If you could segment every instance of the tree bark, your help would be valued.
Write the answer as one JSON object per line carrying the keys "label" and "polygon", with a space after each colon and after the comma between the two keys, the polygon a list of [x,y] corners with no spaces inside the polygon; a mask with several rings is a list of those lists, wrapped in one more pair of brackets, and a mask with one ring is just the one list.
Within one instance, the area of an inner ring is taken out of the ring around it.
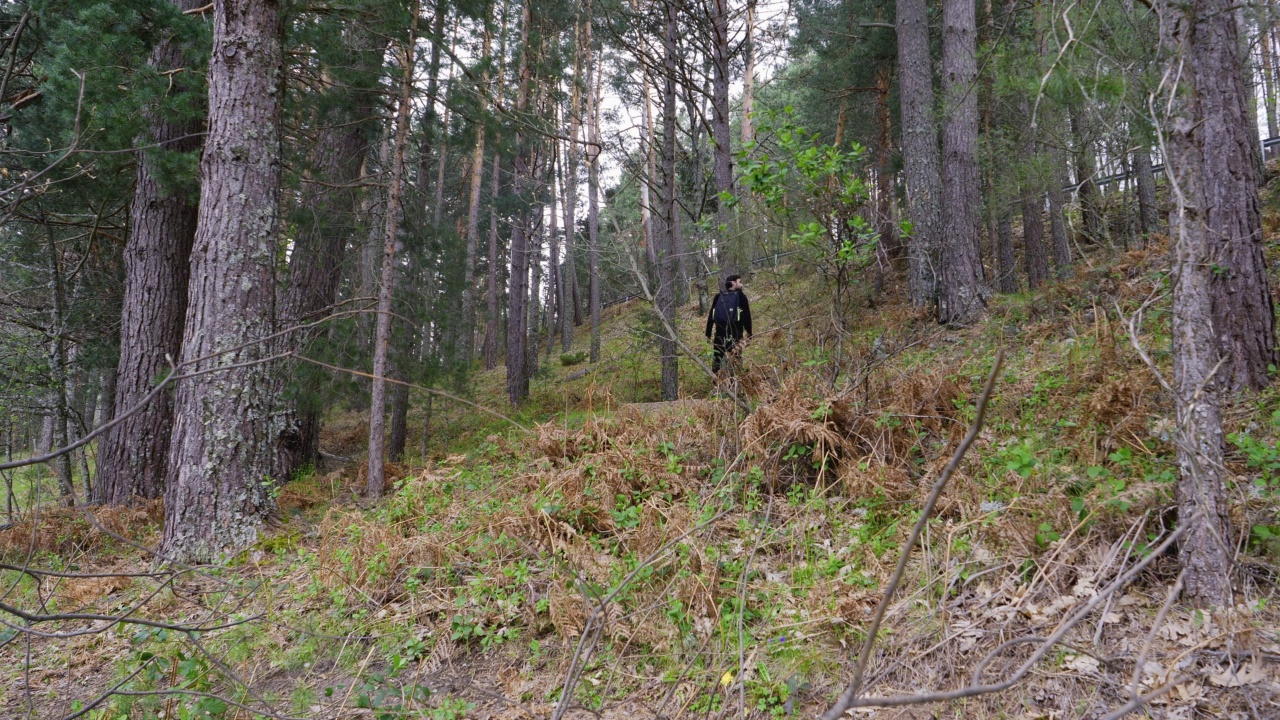
{"label": "tree bark", "polygon": [[402,73],[396,123],[396,129],[385,217],[381,274],[375,334],[369,428],[367,494],[371,497],[379,497],[384,489],[384,467],[386,387],[391,336],[391,310],[395,279],[395,260],[399,245],[398,238],[404,182],[404,164],[411,110],[415,45],[419,13],[414,7],[407,41],[402,45],[400,58]]}
{"label": "tree bark", "polygon": [[1103,243],[1107,238],[1107,228],[1101,211],[1097,189],[1093,178],[1097,171],[1093,146],[1087,121],[1081,113],[1080,109],[1074,106],[1069,106],[1069,123],[1075,147],[1073,157],[1076,176],[1077,192],[1083,218],[1085,235],[1089,243]]}
{"label": "tree bark", "polygon": [[[196,230],[196,206],[183,191],[164,187],[156,176],[155,159],[156,152],[195,152],[199,147],[200,121],[165,118],[158,113],[150,118],[144,145],[154,143],[158,150],[138,152],[134,193],[130,208],[129,238],[124,251],[125,285],[121,321],[120,357],[114,374],[116,414],[135,407],[169,367],[165,357],[179,357],[187,302],[190,254]],[[93,501],[100,504],[125,505],[137,498],[161,498],[167,471],[173,396],[166,394],[106,433],[99,442],[98,472]],[[156,47],[148,64],[160,73],[184,66],[186,58],[173,38],[164,38]],[[174,0],[174,5],[185,12],[201,5],[201,0]],[[175,83],[184,83],[182,73],[172,77]]]}
{"label": "tree bark", "polygon": [[1066,159],[1060,150],[1054,148],[1051,152],[1047,193],[1049,204],[1050,227],[1055,269],[1058,279],[1065,279],[1072,275],[1072,256],[1065,215],[1066,198],[1064,189],[1067,185],[1066,168]]}
{"label": "tree bark", "polygon": [[[478,253],[481,190],[483,185],[483,173],[485,145],[485,128],[482,122],[475,125],[476,139],[472,151],[467,224],[467,243],[462,304],[462,322],[463,346],[461,355],[468,367],[474,358],[475,293],[475,271]],[[479,117],[483,118],[487,108],[485,96],[489,89],[488,74],[486,70],[481,83]],[[491,35],[486,21],[483,44],[482,57],[488,58],[491,50]]]}
{"label": "tree bark", "polygon": [[[506,369],[506,387],[510,403],[516,407],[527,398],[529,390],[526,355],[529,254],[527,238],[528,211],[524,206],[528,198],[530,167],[524,127],[518,127],[515,139],[514,181],[519,209],[511,230],[508,301]],[[523,113],[528,104],[531,79],[530,8],[527,3],[522,10],[520,63],[518,73],[519,82],[516,106],[517,113]]]}
{"label": "tree bark", "polygon": [[[346,40],[347,57],[356,59],[370,84],[355,88],[334,89],[322,107],[330,108],[318,117],[320,127],[310,155],[299,206],[293,217],[297,230],[289,266],[289,281],[279,313],[282,325],[289,326],[317,320],[335,303],[351,233],[346,217],[357,210],[362,192],[357,187],[364,170],[374,131],[370,98],[377,90],[373,78],[380,73],[385,43],[361,32],[351,31]],[[313,388],[295,385],[282,399],[282,427],[277,443],[276,478],[287,480],[309,463],[319,460],[319,435],[322,423],[320,398]],[[302,349],[312,336],[294,332],[280,341],[285,349]],[[373,292],[373,279],[361,295]],[[368,328],[367,317],[361,316],[361,323]]]}
{"label": "tree bark", "polygon": [[[676,67],[677,17],[674,3],[667,3],[664,35],[663,108],[662,181],[661,190],[663,241],[658,249],[658,286],[656,296],[658,307],[669,327],[674,327],[676,299],[675,288],[675,264],[673,254],[677,246],[678,220],[676,164]],[[661,384],[663,400],[672,401],[678,399],[678,359],[675,339],[664,332],[659,341],[661,361]],[[724,13],[724,0],[715,0],[717,6]],[[717,159],[717,185],[719,185],[719,160]],[[728,140],[727,117],[724,140]]]}
{"label": "tree bark", "polygon": [[979,175],[976,154],[978,121],[977,94],[973,88],[977,78],[975,0],[943,0],[942,88],[944,105],[942,129],[943,154],[942,175],[942,204],[944,245],[942,255],[942,280],[939,295],[939,322],[946,324],[965,324],[975,320],[984,307],[987,293],[978,248]]}
{"label": "tree bark", "polygon": [[1023,227],[1024,261],[1029,287],[1033,290],[1049,279],[1049,264],[1044,239],[1042,195],[1034,189],[1024,186],[1020,195]]}
{"label": "tree bark", "polygon": [[[45,225],[49,265],[52,276],[52,313],[50,319],[51,340],[49,348],[49,359],[52,384],[51,399],[52,428],[49,434],[51,449],[64,447],[70,443],[68,397],[68,366],[66,330],[66,300],[61,258],[61,253],[57,248],[52,225]],[[71,453],[64,453],[50,462],[58,481],[61,501],[67,507],[75,505],[75,496]]]}
{"label": "tree bark", "polygon": [[1146,239],[1149,234],[1156,231],[1158,226],[1158,210],[1155,181],[1150,151],[1144,144],[1138,144],[1132,154],[1132,162],[1135,170],[1139,211],[1139,231],[1143,238],[1143,247],[1146,247]]}
{"label": "tree bark", "polygon": [[876,74],[876,113],[878,134],[877,143],[876,184],[877,214],[877,229],[880,237],[879,242],[888,258],[896,261],[901,255],[901,248],[892,214],[892,198],[893,176],[891,167],[892,145],[892,128],[889,98],[891,87],[892,70],[887,62]]}
{"label": "tree bark", "polygon": [[[728,0],[710,0],[711,20],[712,109],[713,175],[717,195],[717,219],[720,249],[720,276],[722,280],[732,274],[742,273],[749,258],[744,255],[741,240],[731,238],[731,210],[723,198],[734,193],[730,123],[729,90],[731,53],[730,49]],[[672,143],[672,138],[664,138],[664,143]],[[671,3],[666,3],[671,14]]]}
{"label": "tree bark", "polygon": [[580,128],[582,79],[582,54],[581,29],[575,34],[578,41],[575,54],[573,84],[569,109],[568,140],[565,144],[563,171],[563,204],[565,235],[564,267],[562,273],[562,297],[560,335],[562,351],[568,353],[572,349],[574,328],[579,321],[580,310],[578,301],[576,264],[574,245],[576,231],[577,185],[579,161],[578,141]]}
{"label": "tree bark", "polygon": [[498,239],[498,216],[496,208],[496,202],[500,192],[500,154],[495,150],[492,159],[492,167],[490,175],[491,191],[491,202],[489,214],[487,304],[487,310],[484,348],[485,370],[496,369],[499,352],[498,341],[499,308],[498,293],[499,258]]}
{"label": "tree bark", "polygon": [[1260,54],[1260,72],[1263,84],[1263,98],[1268,134],[1268,139],[1280,136],[1280,120],[1277,113],[1276,84],[1277,80],[1274,73],[1274,65],[1272,61],[1271,34],[1271,28],[1268,24],[1264,24],[1258,36],[1258,42]]}
{"label": "tree bark", "polygon": [[[585,26],[586,53],[585,70],[588,81],[587,96],[588,145],[586,150],[588,167],[588,215],[587,219],[589,276],[590,360],[594,363],[600,360],[601,347],[600,328],[601,299],[599,255],[599,158],[601,146],[598,109],[600,80],[595,70],[595,60],[590,21]],[[584,13],[587,18],[591,18],[591,1],[587,0]]]}
{"label": "tree bark", "polygon": [[557,308],[562,306],[563,293],[559,271],[560,265],[559,223],[557,193],[558,185],[557,181],[559,150],[557,141],[552,140],[548,160],[549,165],[547,183],[549,202],[548,260],[547,283],[547,297],[545,311],[545,324],[547,336],[546,353],[546,361],[550,361],[555,339],[559,330],[557,323]]}
{"label": "tree bark", "polygon": [[998,211],[995,237],[996,251],[998,263],[997,289],[1004,294],[1013,294],[1018,292],[1020,288],[1015,258],[1012,227],[1012,214],[1007,208],[1001,207]]}
{"label": "tree bark", "polygon": [[281,31],[278,0],[214,0],[213,45],[210,57],[208,132],[201,164],[201,192],[196,235],[191,256],[191,282],[181,355],[189,370],[226,369],[186,380],[176,392],[165,503],[165,521],[162,554],[169,559],[188,562],[225,558],[256,541],[260,525],[276,505],[269,490],[274,458],[274,381],[265,338],[273,331],[280,179],[281,175],[279,90],[282,67]]}
{"label": "tree bark", "polygon": [[935,121],[932,67],[925,0],[897,0],[896,13],[902,145],[906,191],[906,215],[912,227],[909,243],[908,293],[913,307],[921,308],[933,303],[937,295],[937,250],[939,241],[941,189],[938,137]]}
{"label": "tree bark", "polygon": [[741,135],[742,147],[745,149],[755,142],[754,126],[753,122],[754,104],[755,62],[755,15],[757,0],[746,0],[745,13],[745,35],[743,46],[744,72],[742,102]]}
{"label": "tree bark", "polygon": [[1200,605],[1229,606],[1231,601],[1230,570],[1234,553],[1221,470],[1223,434],[1219,395],[1223,391],[1266,386],[1268,365],[1276,363],[1274,315],[1266,277],[1256,176],[1256,140],[1246,123],[1248,98],[1241,75],[1236,22],[1228,0],[1195,0],[1186,4],[1161,3],[1162,39],[1182,69],[1183,87],[1173,101],[1167,136],[1167,161],[1174,204],[1169,227],[1174,239],[1173,344],[1175,390],[1178,396],[1179,521],[1192,524],[1179,552],[1185,580],[1184,596]]}

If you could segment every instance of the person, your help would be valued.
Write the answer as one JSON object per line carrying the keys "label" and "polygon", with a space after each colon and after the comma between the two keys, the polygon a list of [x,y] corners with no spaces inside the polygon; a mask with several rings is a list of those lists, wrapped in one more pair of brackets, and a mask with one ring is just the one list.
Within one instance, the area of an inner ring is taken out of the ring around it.
{"label": "person", "polygon": [[713,345],[713,372],[718,372],[723,364],[725,356],[733,352],[736,345],[742,341],[744,334],[749,338],[752,334],[752,321],[749,303],[739,275],[732,275],[725,279],[724,290],[716,294],[712,302],[706,325],[706,336]]}

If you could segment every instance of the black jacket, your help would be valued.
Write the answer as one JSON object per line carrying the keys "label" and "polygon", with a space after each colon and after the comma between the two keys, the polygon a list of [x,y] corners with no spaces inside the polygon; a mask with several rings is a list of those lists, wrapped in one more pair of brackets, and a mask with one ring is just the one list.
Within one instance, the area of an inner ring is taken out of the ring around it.
{"label": "black jacket", "polygon": [[[713,298],[707,320],[705,335],[711,337],[714,330],[717,335],[734,337],[736,339],[742,339],[744,332],[748,336],[753,335],[751,312],[746,294],[740,290],[735,291],[724,291]],[[718,327],[714,321],[716,303],[723,293],[733,292],[738,295],[739,316],[736,321],[732,320],[727,327]]]}

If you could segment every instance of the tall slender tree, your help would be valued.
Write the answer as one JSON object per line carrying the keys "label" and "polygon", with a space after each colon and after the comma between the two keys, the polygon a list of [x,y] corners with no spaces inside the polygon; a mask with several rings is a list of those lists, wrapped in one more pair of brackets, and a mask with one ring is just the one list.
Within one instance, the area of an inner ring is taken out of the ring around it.
{"label": "tall slender tree", "polygon": [[414,56],[419,14],[415,3],[407,39],[401,43],[399,58],[402,72],[396,118],[396,127],[389,179],[388,200],[385,217],[381,273],[378,298],[374,348],[369,430],[367,494],[375,498],[382,493],[384,484],[384,469],[386,386],[391,339],[392,301],[394,290],[402,199],[405,182],[405,154],[408,141],[413,82]]}
{"label": "tall slender tree", "polygon": [[942,170],[942,208],[943,224],[942,275],[939,296],[939,321],[945,324],[964,324],[975,320],[984,307],[987,293],[979,251],[978,237],[979,177],[976,152],[978,121],[977,103],[976,12],[974,0],[943,0],[942,87],[943,99],[942,134],[943,151]]}

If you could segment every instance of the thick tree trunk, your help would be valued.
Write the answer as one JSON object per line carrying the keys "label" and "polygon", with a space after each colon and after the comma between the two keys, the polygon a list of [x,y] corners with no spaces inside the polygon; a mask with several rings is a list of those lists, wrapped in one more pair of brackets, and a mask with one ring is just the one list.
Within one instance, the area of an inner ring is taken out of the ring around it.
{"label": "thick tree trunk", "polygon": [[279,90],[282,59],[279,5],[276,0],[214,0],[213,42],[209,70],[209,120],[200,174],[202,185],[196,236],[191,256],[190,286],[182,352],[188,371],[222,367],[227,369],[186,380],[176,392],[165,505],[163,556],[177,561],[205,561],[229,556],[256,541],[262,521],[275,509],[269,481],[274,461],[274,367],[264,361],[271,347],[262,340],[273,331],[280,179],[281,175]]}
{"label": "thick tree trunk", "polygon": [[942,88],[944,105],[943,125],[942,204],[944,246],[942,253],[942,280],[939,295],[939,321],[945,324],[964,324],[974,321],[985,306],[986,291],[978,244],[979,176],[976,153],[978,121],[977,98],[974,86],[977,79],[975,9],[974,0],[943,0]]}
{"label": "thick tree trunk", "polygon": [[[140,151],[130,212],[129,238],[124,252],[125,284],[121,321],[120,357],[114,374],[116,414],[136,406],[168,367],[166,356],[179,357],[186,309],[190,254],[196,228],[196,208],[184,192],[166,192],[156,175],[155,151]],[[173,398],[168,393],[106,433],[99,442],[98,472],[93,501],[100,504],[124,505],[136,498],[160,498],[167,473]],[[159,152],[192,152],[199,148],[200,122],[192,120],[179,121],[157,116],[151,118],[144,144],[156,143]],[[184,66],[185,62],[181,49],[168,37],[155,48],[149,64],[160,73]],[[175,0],[176,7],[185,11],[204,4],[199,0]],[[177,74],[173,81],[183,82],[183,74]]]}
{"label": "thick tree trunk", "polygon": [[1256,174],[1256,138],[1246,122],[1248,96],[1241,75],[1236,21],[1228,0],[1195,0],[1188,4],[1162,3],[1162,37],[1184,72],[1167,134],[1168,163],[1174,204],[1169,227],[1174,239],[1173,351],[1175,389],[1179,396],[1177,453],[1181,476],[1178,488],[1179,521],[1192,524],[1179,552],[1185,575],[1184,595],[1200,605],[1229,606],[1231,601],[1230,571],[1234,548],[1227,511],[1225,483],[1221,475],[1223,433],[1219,397],[1222,391],[1266,387],[1268,366],[1277,363],[1274,315],[1265,269]]}
{"label": "thick tree trunk", "polygon": [[[658,249],[658,286],[656,296],[658,306],[668,326],[675,327],[675,264],[673,254],[677,246],[678,220],[676,162],[676,48],[678,27],[675,5],[669,2],[666,6],[666,21],[664,35],[664,64],[662,100],[663,140],[661,193],[663,241]],[[675,338],[670,337],[664,332],[659,342],[661,361],[661,383],[663,399],[669,401],[678,399],[678,361]],[[725,0],[714,0],[722,11]],[[728,140],[727,117],[724,140]],[[717,186],[719,183],[719,169],[717,165]]]}
{"label": "thick tree trunk", "polygon": [[912,227],[908,251],[909,264],[908,283],[910,301],[914,307],[921,308],[935,301],[938,283],[937,266],[940,223],[941,181],[940,177],[938,135],[935,122],[933,79],[925,0],[896,0],[902,146],[906,192],[906,215]]}
{"label": "thick tree trunk", "polygon": [[[335,302],[351,232],[346,218],[357,210],[361,191],[357,189],[371,145],[370,92],[366,85],[365,92],[348,88],[338,91],[351,94],[330,99],[332,113],[322,115],[298,209],[293,215],[297,230],[289,267],[289,284],[284,293],[279,314],[282,326],[317,321]],[[321,400],[312,388],[296,384],[282,399],[282,423],[274,477],[286,481],[309,463],[319,460],[319,434],[321,427]],[[362,33],[353,33],[347,38],[350,57],[355,57],[371,79],[386,46]],[[282,339],[281,344],[286,349],[302,349],[312,337],[295,332]],[[373,293],[372,282],[366,292]]]}
{"label": "thick tree trunk", "polygon": [[384,467],[386,388],[389,367],[388,356],[390,352],[392,299],[394,294],[395,269],[402,199],[405,181],[404,165],[411,111],[414,59],[413,49],[417,34],[418,12],[415,6],[407,40],[402,46],[400,59],[402,72],[387,202],[385,214],[382,261],[374,346],[369,429],[367,494],[372,497],[380,496],[384,489]]}

